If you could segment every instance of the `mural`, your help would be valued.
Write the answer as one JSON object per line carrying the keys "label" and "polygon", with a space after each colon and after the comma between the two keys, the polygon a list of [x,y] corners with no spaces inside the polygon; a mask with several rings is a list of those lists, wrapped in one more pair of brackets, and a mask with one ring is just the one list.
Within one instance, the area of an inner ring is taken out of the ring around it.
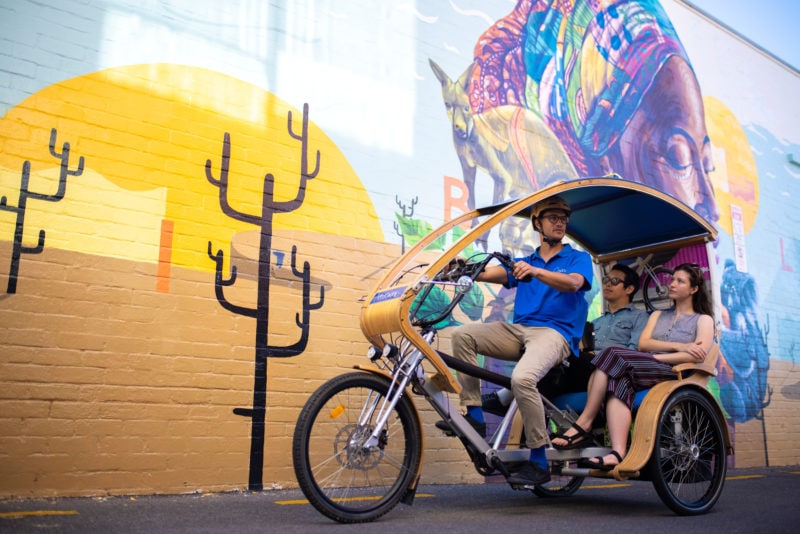
{"label": "mural", "polygon": [[[243,478],[252,487],[293,484],[287,441],[300,407],[317,383],[361,361],[365,343],[358,327],[359,302],[376,275],[436,225],[472,208],[534,191],[556,181],[611,172],[657,187],[693,208],[721,231],[709,269],[717,275],[723,357],[714,388],[739,438],[748,464],[798,462],[794,449],[769,437],[795,424],[786,414],[800,398],[798,307],[787,295],[800,294],[800,219],[793,209],[800,191],[795,93],[800,76],[757,56],[738,58],[753,51],[674,0],[576,1],[321,2],[165,1],[93,0],[76,4],[19,0],[0,20],[0,31],[15,52],[0,58],[8,83],[0,84],[0,283],[0,424],[9,430],[0,442],[0,496],[236,489]],[[463,301],[454,322],[504,320],[514,295],[482,286]],[[515,254],[527,254],[536,244],[530,226],[508,224],[464,253],[499,245]],[[462,458],[443,441],[426,459],[463,482]],[[639,271],[694,260],[693,250],[639,260]],[[114,472],[113,480],[97,467],[98,458]],[[48,434],[28,439],[36,425]],[[591,313],[601,310],[596,290]]]}
{"label": "mural", "polygon": [[[252,99],[255,88],[217,74],[178,66],[139,66],[98,73],[47,88],[10,112],[0,123],[8,143],[14,124],[26,124],[35,131],[12,153],[3,153],[3,163],[27,154],[42,169],[32,173],[30,159],[23,162],[16,205],[3,194],[0,209],[15,215],[15,221],[0,221],[3,236],[14,236],[7,293],[26,293],[24,270],[20,274],[20,255],[42,253],[46,231],[54,234],[50,247],[157,265],[156,291],[170,293],[171,272],[177,267],[214,273],[207,280],[219,304],[228,312],[256,320],[252,408],[235,408],[232,413],[252,419],[248,489],[263,489],[267,384],[267,359],[292,357],[304,353],[310,337],[310,312],[322,308],[329,281],[311,275],[310,261],[300,261],[296,244],[288,251],[274,244],[281,233],[296,226],[322,233],[344,220],[342,212],[307,199],[329,195],[332,188],[353,187],[353,194],[342,200],[353,236],[382,240],[372,213],[362,208],[370,201],[340,153],[310,120],[307,103],[298,116],[290,107],[266,93],[259,95],[265,109],[250,111],[252,117],[218,114],[206,101],[167,102],[163,95],[179,89],[173,85],[190,77],[211,85],[223,85]],[[119,107],[104,109],[103,121],[88,121],[60,110],[61,102],[71,99],[92,108],[91,86],[111,97]],[[137,135],[129,127],[123,139],[108,139],[112,121],[126,121],[145,118],[146,130]],[[277,301],[285,308],[298,304],[293,331],[271,317],[287,314],[273,304]],[[46,125],[57,116],[73,141],[57,146],[58,131],[53,127],[45,138]],[[203,123],[203,136],[171,127],[174,123]],[[137,87],[147,77],[158,83],[161,94],[138,91]],[[30,225],[40,226],[38,244],[27,245]],[[3,190],[14,189],[12,170],[4,171]],[[153,162],[160,157],[176,158],[172,170]],[[321,165],[321,150],[313,150],[311,144],[324,147],[329,172]],[[235,289],[239,273],[244,284],[240,291]],[[214,244],[229,248],[229,253],[213,249]],[[274,295],[276,285],[290,290]],[[314,212],[302,208],[310,202]],[[80,219],[71,215],[84,210]],[[66,196],[68,182],[72,195]],[[286,298],[298,292],[299,298]]]}
{"label": "mural", "polygon": [[[477,65],[470,66],[458,80],[454,81],[431,59],[430,64],[442,87],[442,94],[466,188],[468,209],[475,209],[475,179],[479,168],[493,179],[492,204],[508,198],[515,198],[555,182],[576,178],[578,174],[554,135],[538,114],[526,108],[509,105],[497,106],[487,110],[475,110],[469,100],[469,85]],[[534,234],[526,222],[510,221],[503,224],[500,231],[505,248],[518,256],[529,254],[531,240]]]}
{"label": "mural", "polygon": [[[624,177],[656,187],[685,202],[712,223],[720,217],[708,173],[714,170],[700,87],[675,31],[657,1],[630,1],[599,5],[593,2],[551,3],[532,0],[520,0],[510,14],[499,21],[479,37],[466,87],[470,109],[477,116],[508,105],[524,108],[539,118],[559,141],[573,165],[561,163],[567,172],[574,166],[578,175],[600,175],[615,172]],[[548,181],[531,180],[529,189],[544,186]],[[535,162],[537,154],[525,150]]]}
{"label": "mural", "polygon": [[61,151],[57,153],[56,146],[57,131],[54,127],[51,131],[49,147],[51,155],[60,160],[58,185],[55,193],[47,194],[30,190],[31,166],[30,161],[24,161],[22,168],[19,189],[19,195],[16,205],[10,205],[6,196],[0,197],[0,210],[8,211],[16,215],[12,254],[8,277],[7,294],[16,293],[21,254],[36,254],[41,253],[44,247],[46,233],[44,229],[39,230],[37,243],[33,246],[23,245],[23,238],[25,227],[25,216],[29,199],[51,202],[57,202],[63,199],[66,193],[67,176],[80,176],[83,171],[84,161],[83,156],[79,158],[77,168],[73,170],[69,168],[70,152],[69,142],[63,143]]}
{"label": "mural", "polygon": [[225,132],[218,177],[214,175],[213,165],[210,159],[206,162],[206,177],[210,183],[219,189],[219,203],[223,213],[233,219],[259,227],[257,302],[255,308],[237,305],[225,296],[225,287],[235,284],[237,276],[236,266],[231,266],[229,276],[223,276],[224,254],[221,249],[212,255],[212,242],[208,242],[208,255],[216,264],[215,294],[218,301],[224,308],[234,313],[256,319],[255,354],[255,373],[252,409],[236,409],[234,413],[252,418],[250,470],[248,489],[255,491],[263,489],[264,442],[267,387],[267,357],[295,357],[305,350],[309,339],[310,311],[321,308],[324,301],[324,285],[319,287],[319,299],[315,302],[310,302],[310,263],[305,261],[302,270],[297,269],[297,247],[293,246],[291,256],[291,268],[293,275],[302,281],[302,312],[297,314],[297,325],[301,330],[299,340],[289,346],[269,345],[270,290],[272,255],[273,216],[277,213],[290,213],[300,208],[304,201],[308,181],[316,178],[320,170],[320,152],[317,151],[313,170],[308,166],[309,136],[308,104],[303,109],[300,133],[295,132],[291,109],[288,113],[288,134],[300,142],[300,166],[297,192],[293,199],[285,201],[277,201],[275,195],[275,177],[271,172],[265,175],[260,209],[255,213],[249,213],[235,209],[229,202],[229,180],[231,141],[229,132]]}
{"label": "mural", "polygon": [[[431,65],[439,81],[466,187],[473,193],[477,167],[488,174],[494,182],[493,202],[531,192],[553,181],[583,175],[618,174],[624,178],[651,185],[684,202],[711,223],[720,221],[720,210],[711,176],[715,173],[715,155],[726,157],[727,173],[734,178],[725,192],[755,210],[758,204],[755,172],[740,172],[735,166],[750,153],[749,147],[726,135],[732,126],[717,128],[719,144],[715,146],[705,119],[707,115],[699,83],[675,28],[657,0],[639,0],[597,4],[591,1],[559,2],[519,0],[513,10],[478,37],[473,61],[457,81],[452,81],[432,59]],[[721,401],[735,423],[760,417],[769,400],[765,382],[769,364],[766,329],[759,325],[755,283],[749,275],[737,271],[731,259],[724,261],[722,296],[723,311]],[[505,248],[519,254],[521,243],[531,243],[530,235],[500,235]],[[712,106],[715,120],[727,119],[716,102]],[[528,143],[513,142],[518,132]]]}
{"label": "mural", "polygon": [[[228,163],[235,180],[227,198],[229,205],[237,207],[257,201],[261,206],[265,168],[277,177],[273,195],[281,202],[297,197],[301,152],[289,143],[270,140],[287,138],[285,123],[291,106],[273,95],[234,78],[202,69],[165,64],[120,67],[67,80],[40,91],[2,117],[5,150],[0,154],[3,193],[19,190],[18,161],[22,158],[31,162],[31,183],[42,190],[59,180],[49,155],[38,141],[46,148],[55,116],[63,124],[58,133],[72,144],[66,147],[89,161],[79,179],[71,178],[70,198],[85,211],[99,200],[115,215],[89,210],[90,217],[68,217],[63,205],[48,203],[27,214],[28,224],[49,228],[60,248],[105,256],[157,263],[162,247],[169,250],[167,265],[162,266],[165,277],[173,265],[213,273],[215,264],[207,262],[207,241],[229,246],[234,235],[251,230],[251,224],[207,207],[218,204],[218,189],[206,177],[205,165],[210,155],[219,154],[224,132],[237,132]],[[328,156],[330,167],[304,189],[307,194],[327,198],[343,187],[349,192],[339,209],[321,204],[307,205],[295,215],[276,219],[274,232],[299,228],[323,233],[338,232],[382,241],[383,237],[370,206],[368,195],[340,150],[311,122],[310,133]],[[5,219],[0,220],[1,235],[14,234]],[[162,229],[164,219],[174,224],[171,234]],[[202,87],[220,87],[220,93],[207,93]],[[226,100],[235,99],[243,104],[233,105]],[[21,126],[28,135],[19,139]],[[157,91],[143,90],[149,86],[158,87]]]}

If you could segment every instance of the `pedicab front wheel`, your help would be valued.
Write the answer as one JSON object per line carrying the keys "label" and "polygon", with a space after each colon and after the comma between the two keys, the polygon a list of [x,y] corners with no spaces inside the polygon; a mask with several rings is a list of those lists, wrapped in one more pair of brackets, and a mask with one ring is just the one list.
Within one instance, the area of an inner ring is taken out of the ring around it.
{"label": "pedicab front wheel", "polygon": [[649,465],[651,479],[660,498],[671,510],[680,515],[697,515],[705,513],[711,509],[720,496],[727,471],[727,461],[725,437],[719,413],[701,392],[690,389],[679,389],[670,396],[660,414],[655,443]]}
{"label": "pedicab front wheel", "polygon": [[292,452],[295,472],[300,488],[309,501],[319,512],[336,521],[343,523],[360,523],[374,520],[388,512],[402,500],[414,480],[421,460],[421,435],[413,405],[406,395],[401,397],[380,431],[378,440],[374,444],[370,438],[376,426],[378,414],[385,400],[389,385],[388,379],[364,372],[356,372],[339,376],[323,384],[308,400],[301,412],[295,429]]}

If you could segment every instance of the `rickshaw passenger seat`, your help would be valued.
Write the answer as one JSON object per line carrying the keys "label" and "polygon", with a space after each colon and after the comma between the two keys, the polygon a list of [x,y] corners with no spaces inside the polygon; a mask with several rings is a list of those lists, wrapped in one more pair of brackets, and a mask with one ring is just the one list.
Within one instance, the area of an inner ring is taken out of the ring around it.
{"label": "rickshaw passenger seat", "polygon": [[[575,392],[560,395],[550,401],[561,410],[567,410],[569,407],[577,413],[582,412],[585,407],[587,396],[586,392]],[[638,408],[650,389],[649,388],[644,390],[639,391],[635,394],[633,407],[634,411]]]}
{"label": "rickshaw passenger seat", "polygon": [[[706,357],[702,363],[685,363],[674,366],[673,369],[678,375],[678,380],[685,379],[693,373],[699,373],[706,378],[700,382],[704,384],[711,377],[717,375],[716,365],[720,352],[719,344],[715,342]],[[559,395],[553,399],[550,399],[553,404],[562,411],[570,408],[577,413],[582,412],[585,407],[587,395],[586,392],[574,392]],[[634,398],[633,411],[637,410],[650,389],[645,389],[636,393]]]}

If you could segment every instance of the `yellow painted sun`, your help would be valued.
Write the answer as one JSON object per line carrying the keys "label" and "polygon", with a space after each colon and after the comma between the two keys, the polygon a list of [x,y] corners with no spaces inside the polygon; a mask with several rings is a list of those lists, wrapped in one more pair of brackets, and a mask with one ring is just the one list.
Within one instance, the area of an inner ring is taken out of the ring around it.
{"label": "yellow painted sun", "polygon": [[[57,202],[29,200],[26,210],[24,244],[35,245],[39,229],[47,229],[47,247],[144,262],[159,262],[167,245],[171,264],[206,271],[215,269],[207,254],[208,241],[227,251],[234,234],[255,231],[259,227],[228,217],[220,208],[219,191],[206,177],[206,161],[212,178],[220,179],[225,133],[230,135],[228,202],[235,211],[261,218],[265,175],[274,175],[274,201],[280,203],[297,198],[303,146],[294,136],[302,133],[303,109],[292,106],[268,92],[240,80],[206,69],[168,64],[118,67],[71,79],[41,90],[16,106],[0,121],[0,194],[12,208],[18,204],[23,162],[30,161],[30,191],[48,194],[57,191],[60,161],[49,152],[51,130],[56,129],[55,148],[58,153],[69,143],[69,169],[77,170],[79,158],[84,158],[83,172],[67,178],[65,198]],[[320,151],[319,174],[307,183],[303,202],[295,211],[274,212],[272,230],[299,230],[379,241],[384,239],[372,202],[354,171],[336,145],[314,123],[313,102],[309,110],[307,156],[309,171],[313,171]],[[7,209],[0,212],[0,241],[12,241],[16,217]]]}
{"label": "yellow painted sun", "polygon": [[746,135],[739,122],[727,106],[715,97],[705,96],[704,101],[707,127],[713,148],[713,155],[715,171],[710,174],[720,212],[719,227],[732,234],[731,206],[736,206],[742,210],[744,233],[749,232],[753,225],[757,214],[759,202],[759,185],[755,159]]}

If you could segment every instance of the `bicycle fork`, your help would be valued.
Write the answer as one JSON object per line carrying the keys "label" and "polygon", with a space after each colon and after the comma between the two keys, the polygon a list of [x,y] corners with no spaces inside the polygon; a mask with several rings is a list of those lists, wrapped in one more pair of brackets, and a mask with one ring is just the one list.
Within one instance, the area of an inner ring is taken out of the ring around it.
{"label": "bicycle fork", "polygon": [[[391,414],[400,400],[413,377],[422,378],[423,374],[421,365],[424,355],[419,349],[414,348],[407,355],[400,358],[391,374],[392,378],[387,393],[380,402],[377,392],[370,393],[375,398],[369,398],[365,403],[358,420],[358,425],[365,429],[375,417],[371,434],[362,445],[367,448],[380,446],[384,429]],[[404,350],[408,349],[409,342],[407,340],[404,347],[400,347],[398,352],[401,356]]]}

